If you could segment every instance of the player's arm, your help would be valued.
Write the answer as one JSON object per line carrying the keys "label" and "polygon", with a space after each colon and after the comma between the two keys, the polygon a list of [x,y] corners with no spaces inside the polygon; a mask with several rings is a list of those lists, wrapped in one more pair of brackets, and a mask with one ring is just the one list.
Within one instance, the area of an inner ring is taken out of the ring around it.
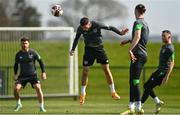
{"label": "player's arm", "polygon": [[102,23],[98,23],[96,22],[101,29],[109,30],[114,32],[119,35],[124,35],[130,30],[128,29],[127,28],[120,31],[115,27],[113,26],[106,25]]}
{"label": "player's arm", "polygon": [[135,60],[137,60],[137,59],[134,55],[132,51],[138,43],[141,37],[141,30],[143,26],[142,24],[136,24],[135,29],[135,33],[133,34],[135,34],[133,39],[132,40],[131,45],[129,49],[129,52],[130,58],[134,64]]}
{"label": "player's arm", "polygon": [[77,30],[75,38],[73,42],[72,48],[70,52],[70,56],[73,56],[74,54],[75,49],[78,43],[79,39],[81,35],[81,31],[80,26]]}
{"label": "player's arm", "polygon": [[132,42],[132,40],[128,39],[129,40],[124,40],[120,42],[121,47],[122,46]]}
{"label": "player's arm", "polygon": [[173,69],[174,65],[174,61],[175,53],[173,52],[169,59],[168,64],[168,69],[166,74],[162,81],[162,85],[163,84],[167,83],[170,75]]}
{"label": "player's arm", "polygon": [[48,79],[46,77],[45,66],[40,55],[36,52],[34,52],[35,54],[35,58],[38,62],[40,66],[41,70],[41,77],[43,80]]}
{"label": "player's arm", "polygon": [[17,53],[15,57],[14,70],[14,80],[17,80],[18,78],[18,66],[19,62],[18,59],[18,55]]}

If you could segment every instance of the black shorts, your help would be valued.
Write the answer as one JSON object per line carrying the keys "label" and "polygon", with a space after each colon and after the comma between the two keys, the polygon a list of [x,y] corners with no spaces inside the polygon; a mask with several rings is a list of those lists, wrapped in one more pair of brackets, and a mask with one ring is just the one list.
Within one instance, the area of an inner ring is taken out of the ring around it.
{"label": "black shorts", "polygon": [[145,85],[152,84],[157,85],[161,85],[162,81],[166,74],[166,72],[165,71],[157,70],[153,73],[152,74],[151,76],[145,84]]}
{"label": "black shorts", "polygon": [[135,54],[135,58],[136,56],[137,60],[135,60],[135,62],[133,64],[131,60],[130,69],[130,80],[136,79],[140,79],[141,72],[143,68],[145,63],[146,63],[147,59],[147,56],[145,55],[141,55]]}
{"label": "black shorts", "polygon": [[107,56],[103,48],[103,46],[99,46],[97,47],[85,47],[85,52],[83,58],[83,66],[89,66],[93,65],[93,64],[96,58],[96,62],[99,63],[104,64],[108,64],[109,63],[108,60]]}
{"label": "black shorts", "polygon": [[41,82],[39,80],[37,74],[34,75],[28,76],[19,76],[15,83],[16,84],[21,84],[23,87],[24,88],[28,82],[31,83],[32,88],[34,88],[33,85]]}

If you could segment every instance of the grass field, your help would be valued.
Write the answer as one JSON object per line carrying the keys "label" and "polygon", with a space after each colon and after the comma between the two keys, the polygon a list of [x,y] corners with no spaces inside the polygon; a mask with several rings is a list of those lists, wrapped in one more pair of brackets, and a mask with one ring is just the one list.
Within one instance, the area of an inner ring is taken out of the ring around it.
{"label": "grass field", "polygon": [[[102,114],[100,115],[107,114],[109,115],[114,114],[119,114],[127,109],[127,106],[129,98],[128,73],[128,69],[111,68],[113,73],[117,91],[121,96],[121,100],[117,101],[112,100],[109,93],[109,89],[107,84],[103,73],[100,68],[91,68],[89,75],[89,82],[87,90],[87,100],[84,106],[80,106],[78,100],[75,101],[71,98],[45,98],[45,106],[48,112],[43,114],[59,114],[57,115],[66,114],[90,114],[88,115],[97,114]],[[167,84],[162,87],[157,87],[156,89],[157,93],[162,100],[166,102],[162,110],[161,114],[180,114],[180,101],[179,103],[180,97],[180,84],[179,86],[180,79],[178,79],[180,75],[180,69],[174,69],[172,75]],[[68,50],[64,50],[61,46],[65,44],[68,49],[68,44],[54,43],[42,43],[45,45],[36,45],[36,43],[32,43],[32,47],[36,47],[34,48],[40,53],[47,66],[48,65],[61,65],[63,62],[64,55],[68,55]],[[4,100],[0,99],[0,115],[5,114],[15,114],[19,115],[26,114],[24,115],[31,114],[41,114],[39,111],[37,99],[22,99],[23,109],[16,113],[12,112],[15,105],[15,100]],[[129,58],[127,52],[129,46],[121,47],[116,43],[105,43],[105,48],[110,61],[110,66],[129,66]],[[148,44],[148,61],[146,66],[157,66],[158,62],[159,51],[161,44]],[[0,56],[1,63],[9,63],[9,65],[13,64],[14,55],[18,47],[10,45],[13,50],[10,54],[6,54],[6,59],[2,60],[2,53],[5,53],[2,48],[6,49],[5,48],[9,46],[2,47],[2,44],[0,51],[1,51]],[[146,114],[153,114],[155,106],[153,101],[149,98],[147,102],[144,107],[144,109]],[[180,61],[177,59],[180,55],[179,48],[180,50],[180,44],[175,44],[176,51],[176,55],[175,66],[180,66]],[[79,66],[82,62],[83,48],[83,43],[79,43]],[[48,81],[42,82],[44,90],[54,90],[50,87],[46,87],[46,84],[52,84],[53,81],[51,77]],[[148,69],[146,75],[147,78],[155,69]],[[46,74],[51,74],[55,72],[50,71]],[[57,84],[53,84],[57,88],[60,86]],[[50,56],[54,56],[52,58],[57,60],[50,59]],[[93,66],[99,67],[98,63]],[[44,52],[48,49],[48,53]],[[81,74],[81,68],[80,70],[80,76]]]}

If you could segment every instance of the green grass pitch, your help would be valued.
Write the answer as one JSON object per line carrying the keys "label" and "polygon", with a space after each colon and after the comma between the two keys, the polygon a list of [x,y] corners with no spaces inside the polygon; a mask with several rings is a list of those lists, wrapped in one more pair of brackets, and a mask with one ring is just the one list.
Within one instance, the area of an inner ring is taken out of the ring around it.
{"label": "green grass pitch", "polygon": [[[48,112],[44,113],[39,113],[39,105],[37,99],[22,99],[23,108],[18,112],[13,112],[13,108],[15,107],[15,99],[0,99],[0,115],[6,115],[15,114],[20,115],[37,114],[45,114],[50,115],[54,114],[63,115],[63,114],[86,115],[114,115],[119,114],[126,110],[127,108],[129,97],[128,74],[128,69],[124,69],[114,68],[111,69],[113,74],[116,88],[117,92],[121,95],[121,99],[117,101],[112,100],[110,95],[108,86],[106,82],[104,74],[100,68],[96,69],[91,67],[89,75],[89,83],[87,89],[87,99],[85,105],[81,106],[79,105],[79,101],[72,98],[45,98],[45,106]],[[180,114],[180,89],[179,80],[180,73],[179,69],[174,69],[172,74],[169,80],[168,84],[161,87],[157,87],[155,90],[158,95],[165,103],[160,114]],[[35,47],[42,57],[47,65],[57,65],[56,61],[60,60],[65,57],[61,55],[68,55],[68,50],[62,49],[61,45],[67,45],[66,47],[68,48],[68,44],[54,43],[42,43],[45,45],[36,45],[36,43],[32,43],[32,47]],[[104,42],[105,49],[110,61],[110,66],[129,66],[129,59],[127,50],[129,46],[120,47],[118,43],[114,43]],[[161,44],[153,44],[151,43],[147,45],[148,51],[148,61],[146,66],[157,66],[159,53],[160,48]],[[144,106],[145,114],[153,114],[155,107],[154,101],[150,97]],[[175,44],[176,54],[175,65],[176,67],[180,66],[180,62],[179,60],[180,54],[179,50],[180,48],[180,44]],[[2,63],[9,62],[9,65],[13,64],[15,49],[14,51],[11,45],[12,51],[6,58],[7,59],[13,58],[11,61],[1,61]],[[83,50],[83,43],[80,42],[79,47],[79,66],[82,62]],[[53,90],[50,88],[46,88],[44,84],[48,84],[52,83],[53,79],[47,80],[48,81],[42,82],[43,86],[43,90]],[[146,77],[148,78],[155,69],[156,68],[147,70],[147,74]],[[60,59],[56,60],[51,60],[49,56],[56,56],[60,58]],[[43,51],[47,50],[52,51],[48,54]],[[3,48],[1,44],[0,49],[2,55]],[[55,85],[58,89],[58,84],[52,84]],[[63,61],[58,63],[63,65]],[[98,64],[94,64],[94,66],[99,66]],[[81,77],[81,68],[79,74]],[[4,58],[0,55],[1,60]],[[51,74],[50,70],[47,74]],[[60,52],[56,55],[55,52]],[[18,45],[17,43],[13,45]],[[59,79],[54,79],[55,81]],[[18,47],[15,48],[18,49]]]}

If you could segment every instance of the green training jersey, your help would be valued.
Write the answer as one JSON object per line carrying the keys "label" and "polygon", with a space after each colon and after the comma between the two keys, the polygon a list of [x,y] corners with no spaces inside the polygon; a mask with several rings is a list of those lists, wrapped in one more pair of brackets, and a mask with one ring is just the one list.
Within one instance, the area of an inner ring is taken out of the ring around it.
{"label": "green training jersey", "polygon": [[159,59],[159,64],[158,69],[165,71],[168,69],[168,63],[174,60],[175,56],[175,52],[174,47],[172,44],[168,44],[164,45],[161,47]]}
{"label": "green training jersey", "polygon": [[24,53],[21,49],[19,52],[18,51],[15,58],[14,73],[17,74],[18,70],[18,63],[20,66],[20,76],[26,77],[29,76],[36,74],[36,68],[35,64],[36,60],[40,63],[40,65],[42,72],[45,72],[44,65],[39,54],[34,50],[33,49],[29,49],[29,51],[25,52]]}
{"label": "green training jersey", "polygon": [[147,55],[146,47],[147,41],[148,43],[149,31],[148,24],[145,22],[143,18],[139,19],[134,22],[132,33],[132,39],[133,39],[135,35],[135,31],[137,30],[141,30],[141,34],[139,42],[137,44],[133,50],[133,52],[134,54]]}

